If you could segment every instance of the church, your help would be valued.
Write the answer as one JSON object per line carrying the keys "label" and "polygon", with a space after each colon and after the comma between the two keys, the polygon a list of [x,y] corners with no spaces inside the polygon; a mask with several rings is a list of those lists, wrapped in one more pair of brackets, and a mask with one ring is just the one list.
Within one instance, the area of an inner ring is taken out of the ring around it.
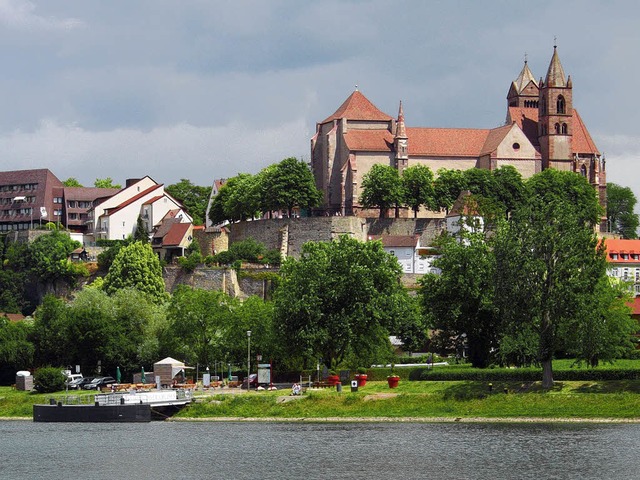
{"label": "church", "polygon": [[[420,164],[427,166],[435,173],[441,168],[465,170],[471,168],[496,169],[506,165],[514,166],[525,179],[547,168],[571,171],[586,177],[598,193],[600,203],[606,207],[606,181],[605,162],[572,102],[572,78],[566,76],[555,45],[552,57],[545,77],[536,81],[526,61],[519,75],[510,85],[507,96],[507,111],[505,125],[489,129],[413,127],[405,125],[402,101],[396,118],[381,111],[368,99],[356,89],[334,113],[316,125],[316,132],[311,141],[311,165],[317,187],[325,194],[319,215],[378,216],[378,211],[363,209],[359,202],[363,178],[376,163],[396,167],[400,174],[408,167]],[[433,216],[433,213],[424,211],[421,216]]]}

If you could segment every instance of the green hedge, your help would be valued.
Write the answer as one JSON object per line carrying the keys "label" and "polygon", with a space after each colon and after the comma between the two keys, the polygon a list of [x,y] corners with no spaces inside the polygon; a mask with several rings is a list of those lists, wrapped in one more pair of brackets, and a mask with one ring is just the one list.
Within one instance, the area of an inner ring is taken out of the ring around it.
{"label": "green hedge", "polygon": [[[446,367],[431,369],[424,367],[418,367],[410,370],[408,378],[412,380],[457,381],[539,381],[542,377],[542,370],[538,368],[529,368],[507,369],[503,368],[489,369],[476,369],[448,371]],[[553,371],[553,378],[557,381],[593,381],[616,380],[640,380],[640,370],[632,369],[563,369]]]}

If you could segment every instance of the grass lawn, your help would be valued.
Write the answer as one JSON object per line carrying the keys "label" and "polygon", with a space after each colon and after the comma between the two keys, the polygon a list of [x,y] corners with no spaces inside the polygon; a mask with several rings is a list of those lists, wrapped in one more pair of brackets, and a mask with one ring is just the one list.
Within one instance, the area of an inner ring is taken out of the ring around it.
{"label": "grass lawn", "polygon": [[232,417],[247,418],[350,418],[357,417],[422,418],[463,418],[480,417],[502,419],[534,418],[640,419],[640,381],[574,382],[558,382],[553,390],[543,391],[539,382],[493,384],[491,393],[487,384],[479,382],[414,382],[402,381],[397,389],[389,389],[386,382],[368,382],[366,386],[353,393],[347,387],[339,394],[334,389],[310,390],[299,400],[279,402],[278,398],[290,392],[254,392],[243,395],[216,395],[204,397],[197,403],[180,412],[176,418]]}

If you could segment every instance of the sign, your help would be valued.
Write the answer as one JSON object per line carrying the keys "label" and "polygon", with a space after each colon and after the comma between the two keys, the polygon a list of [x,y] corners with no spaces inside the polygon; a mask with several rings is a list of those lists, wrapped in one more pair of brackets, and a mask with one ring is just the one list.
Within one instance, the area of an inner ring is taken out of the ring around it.
{"label": "sign", "polygon": [[261,384],[270,384],[271,382],[271,372],[270,365],[268,364],[259,364],[258,369],[258,383]]}
{"label": "sign", "polygon": [[203,387],[209,387],[211,383],[211,376],[209,373],[205,373],[203,376]]}
{"label": "sign", "polygon": [[47,216],[47,212],[45,207],[43,206],[41,207],[40,208],[40,212],[41,218],[46,218]]}
{"label": "sign", "polygon": [[261,361],[262,361],[262,355],[260,354],[258,354],[257,357],[256,356],[258,362]]}

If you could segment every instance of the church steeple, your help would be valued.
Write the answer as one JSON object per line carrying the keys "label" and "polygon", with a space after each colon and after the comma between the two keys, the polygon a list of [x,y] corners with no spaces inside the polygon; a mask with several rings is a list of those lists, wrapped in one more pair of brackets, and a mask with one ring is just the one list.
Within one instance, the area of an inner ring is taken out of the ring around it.
{"label": "church steeple", "polygon": [[571,79],[567,80],[557,52],[557,46],[554,44],[554,49],[545,80],[540,84],[539,103],[539,141],[543,163],[543,168],[556,168],[564,170],[570,170],[573,159],[572,141],[573,127],[572,84]]}
{"label": "church steeple", "polygon": [[407,167],[408,159],[408,138],[406,130],[402,101],[400,101],[397,121],[396,122],[396,129],[394,139],[395,160],[396,166],[400,173]]}
{"label": "church steeple", "polygon": [[525,53],[525,58],[524,65],[519,75],[512,83],[507,96],[508,104],[510,107],[531,108],[538,108],[538,103],[539,87],[528,65]]}

